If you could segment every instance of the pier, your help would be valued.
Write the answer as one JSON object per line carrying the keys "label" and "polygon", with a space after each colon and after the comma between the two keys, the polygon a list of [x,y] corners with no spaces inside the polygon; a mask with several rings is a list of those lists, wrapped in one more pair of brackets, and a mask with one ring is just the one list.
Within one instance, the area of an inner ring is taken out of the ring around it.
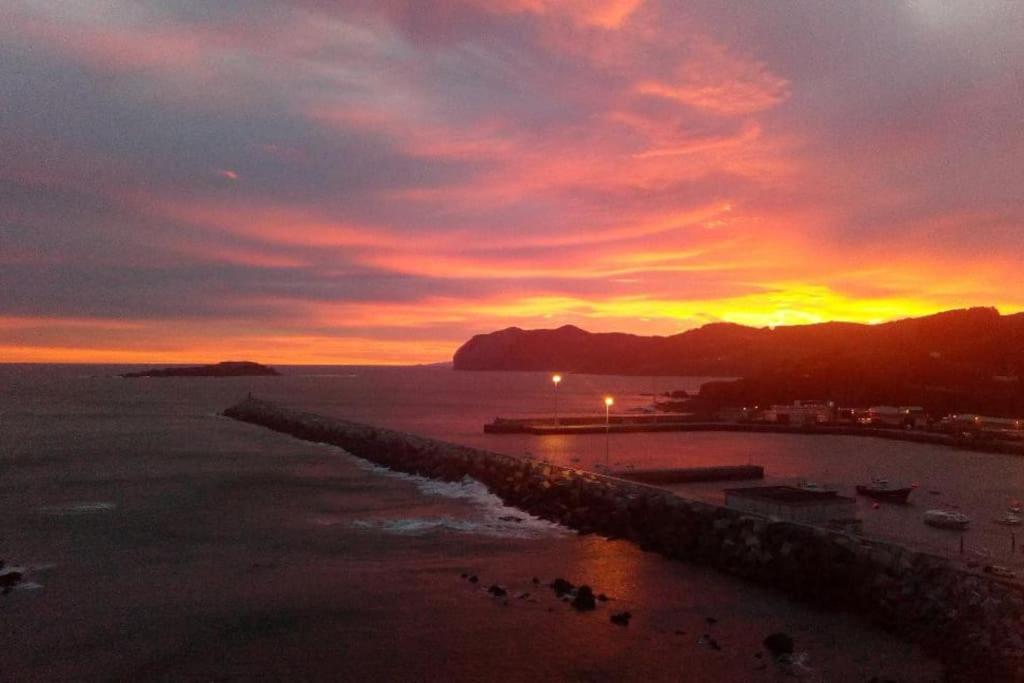
{"label": "pier", "polygon": [[616,470],[610,473],[612,477],[651,484],[670,484],[704,482],[752,480],[764,478],[764,467],[759,465],[734,465],[726,466],[683,468],[637,469]]}
{"label": "pier", "polygon": [[498,417],[483,426],[484,433],[492,434],[571,435],[578,434],[664,432],[697,432],[706,431],[846,436],[866,437],[952,447],[972,451],[1024,455],[1024,443],[1017,441],[956,438],[950,434],[928,431],[836,424],[813,424],[801,425],[755,422],[732,422],[708,420],[705,416],[683,413],[666,413],[658,415],[612,415],[606,424],[604,416],[567,417],[558,419],[551,417],[509,418]]}

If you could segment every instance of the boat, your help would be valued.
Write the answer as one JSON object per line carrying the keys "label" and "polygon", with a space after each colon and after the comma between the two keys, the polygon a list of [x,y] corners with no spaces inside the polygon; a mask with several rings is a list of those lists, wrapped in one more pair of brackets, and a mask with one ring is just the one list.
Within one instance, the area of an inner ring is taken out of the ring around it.
{"label": "boat", "polygon": [[1008,567],[1001,565],[988,565],[983,568],[983,572],[1002,578],[1016,578],[1016,573]]}
{"label": "boat", "polygon": [[856,493],[881,501],[897,503],[906,503],[910,493],[914,490],[913,487],[902,487],[891,484],[887,479],[873,478],[870,484],[858,484],[856,487]]}
{"label": "boat", "polygon": [[1015,514],[1019,514],[1024,512],[1024,505],[1019,501],[1015,500],[1010,503],[1008,508],[1009,512]]}
{"label": "boat", "polygon": [[797,488],[805,491],[825,493],[838,493],[837,489],[823,485],[815,481],[801,479],[796,483]]}
{"label": "boat", "polygon": [[1019,526],[1022,522],[1022,518],[1012,512],[1008,512],[994,522],[1007,526]]}
{"label": "boat", "polygon": [[962,530],[967,528],[971,521],[970,517],[960,512],[936,509],[925,511],[924,518],[924,522],[929,525],[940,528],[955,529]]}

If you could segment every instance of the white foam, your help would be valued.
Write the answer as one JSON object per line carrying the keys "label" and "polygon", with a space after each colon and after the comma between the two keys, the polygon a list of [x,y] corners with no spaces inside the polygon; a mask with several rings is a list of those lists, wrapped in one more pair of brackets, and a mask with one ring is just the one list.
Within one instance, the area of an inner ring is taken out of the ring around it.
{"label": "white foam", "polygon": [[356,520],[351,523],[352,527],[400,535],[422,535],[437,532],[449,532],[487,536],[492,537],[530,539],[556,534],[566,533],[564,529],[543,520],[531,520],[523,516],[524,521],[518,522],[488,518],[483,519],[459,518],[448,516],[433,517],[399,518],[364,520]]}
{"label": "white foam", "polygon": [[35,582],[29,581],[21,581],[13,587],[13,590],[38,590],[43,588],[43,585]]}
{"label": "white foam", "polygon": [[[422,495],[464,500],[471,504],[477,514],[470,518],[461,519],[448,516],[373,520],[356,520],[351,526],[405,535],[429,533],[439,531],[478,534],[488,536],[519,538],[536,538],[570,533],[566,527],[531,515],[519,509],[505,505],[501,499],[487,490],[486,486],[468,476],[457,482],[448,482],[400,472],[378,465],[329,444],[320,444],[337,450],[353,458],[360,467],[374,474],[408,482],[414,485]],[[322,525],[336,523],[321,518],[313,522]]]}
{"label": "white foam", "polygon": [[81,502],[61,505],[47,506],[39,508],[39,511],[49,514],[58,516],[88,514],[102,512],[112,511],[118,506],[114,503],[108,502]]}

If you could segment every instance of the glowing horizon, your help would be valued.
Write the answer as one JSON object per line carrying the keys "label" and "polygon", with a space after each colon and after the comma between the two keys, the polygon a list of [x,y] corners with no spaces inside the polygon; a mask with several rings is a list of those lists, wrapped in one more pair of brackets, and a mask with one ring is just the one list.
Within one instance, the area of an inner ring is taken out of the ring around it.
{"label": "glowing horizon", "polygon": [[1015,29],[1024,19],[1024,5],[986,0],[963,7],[923,0],[880,5],[792,6],[697,0],[683,8],[665,0],[447,0],[333,4],[279,2],[243,9],[193,3],[49,2],[18,0],[0,23],[0,83],[7,107],[0,128],[0,362],[210,362],[232,358],[279,364],[397,364],[442,362],[472,335],[510,326],[533,328],[573,324],[591,331],[670,335],[717,320],[766,327],[836,320],[873,323],[975,306],[996,306],[1003,314],[1024,311],[1024,293],[1011,287],[1024,267],[1024,133],[1019,72],[1024,46]]}

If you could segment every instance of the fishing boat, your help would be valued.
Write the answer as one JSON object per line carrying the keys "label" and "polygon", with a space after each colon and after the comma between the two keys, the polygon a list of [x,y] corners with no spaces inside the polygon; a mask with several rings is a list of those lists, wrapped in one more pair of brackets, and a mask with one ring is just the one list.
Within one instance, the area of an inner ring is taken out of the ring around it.
{"label": "fishing boat", "polygon": [[1011,512],[1007,512],[1001,517],[994,521],[998,524],[1009,526],[1019,526],[1022,522],[1022,518],[1019,516]]}
{"label": "fishing boat", "polygon": [[924,518],[924,522],[929,525],[940,528],[963,530],[967,528],[971,521],[970,517],[960,512],[936,509],[925,511]]}
{"label": "fishing boat", "polygon": [[909,486],[903,487],[894,485],[886,479],[880,478],[873,478],[869,484],[859,484],[855,487],[857,493],[877,500],[895,503],[906,503],[909,496],[914,488]]}
{"label": "fishing boat", "polygon": [[815,481],[800,479],[796,485],[799,489],[812,492],[829,493],[838,493],[837,489],[829,487]]}
{"label": "fishing boat", "polygon": [[984,572],[998,577],[1011,579],[1016,577],[1016,573],[1008,567],[1001,565],[988,565],[983,568]]}

